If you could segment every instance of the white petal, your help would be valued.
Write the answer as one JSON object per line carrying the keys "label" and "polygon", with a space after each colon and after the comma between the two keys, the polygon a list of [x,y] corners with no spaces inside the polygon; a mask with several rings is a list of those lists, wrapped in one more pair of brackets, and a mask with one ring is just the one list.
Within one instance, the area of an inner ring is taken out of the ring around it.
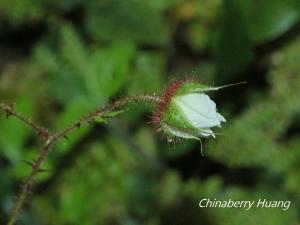
{"label": "white petal", "polygon": [[218,113],[218,119],[222,122],[226,122],[226,120],[222,115]]}
{"label": "white petal", "polygon": [[200,93],[191,93],[193,94],[189,94],[182,96],[176,97],[175,101],[177,105],[179,108],[194,127],[199,128],[204,128],[218,126],[220,125],[221,121],[226,120],[221,115],[216,112],[216,104],[210,99],[208,95]]}

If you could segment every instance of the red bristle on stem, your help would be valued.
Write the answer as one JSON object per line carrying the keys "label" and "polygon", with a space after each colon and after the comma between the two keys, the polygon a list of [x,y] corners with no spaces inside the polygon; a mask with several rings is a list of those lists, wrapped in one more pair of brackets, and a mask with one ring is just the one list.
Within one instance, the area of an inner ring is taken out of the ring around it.
{"label": "red bristle on stem", "polygon": [[157,105],[156,109],[153,114],[152,119],[153,123],[159,125],[160,125],[161,121],[161,115],[167,108],[172,98],[178,89],[179,88],[185,83],[191,80],[187,79],[186,79],[181,81],[176,80],[172,80],[168,86],[165,90],[161,98],[162,101]]}

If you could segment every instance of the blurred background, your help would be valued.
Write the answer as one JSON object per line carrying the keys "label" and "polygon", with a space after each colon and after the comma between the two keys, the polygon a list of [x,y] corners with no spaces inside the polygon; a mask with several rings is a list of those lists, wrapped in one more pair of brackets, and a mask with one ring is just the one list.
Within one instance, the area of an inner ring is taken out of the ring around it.
{"label": "blurred background", "polygon": [[[247,80],[248,84],[211,93],[221,113],[228,121],[223,128],[216,131],[222,134],[215,140],[204,140],[203,147],[205,157],[201,156],[200,143],[196,141],[186,141],[174,144],[167,143],[149,122],[151,105],[139,105],[107,123],[83,126],[56,145],[43,166],[51,172],[39,174],[35,188],[21,214],[19,224],[42,225],[206,225],[299,224],[300,187],[300,1],[293,0],[125,0],[0,0],[0,99],[6,101],[14,101],[17,109],[53,130],[59,130],[73,121],[79,116],[120,96],[162,92],[169,80],[192,75],[209,84],[220,85]],[[5,222],[21,184],[31,168],[22,161],[34,159],[41,143],[32,131],[14,118],[7,119],[1,114],[0,121],[0,223]],[[289,210],[256,208],[246,211],[242,208],[209,209],[197,207],[201,198],[210,198],[240,200],[256,200],[263,198],[274,200],[291,200]]]}

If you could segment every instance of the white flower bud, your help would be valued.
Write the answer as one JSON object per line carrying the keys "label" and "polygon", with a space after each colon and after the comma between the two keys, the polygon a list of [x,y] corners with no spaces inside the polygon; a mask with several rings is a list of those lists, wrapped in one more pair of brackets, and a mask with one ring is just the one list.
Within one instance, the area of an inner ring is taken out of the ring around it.
{"label": "white flower bud", "polygon": [[173,99],[171,104],[175,104],[178,109],[178,113],[182,113],[184,118],[186,119],[186,123],[189,123],[190,126],[195,128],[198,132],[197,136],[202,137],[207,137],[211,136],[215,138],[215,134],[210,128],[217,126],[221,128],[221,122],[226,122],[225,118],[221,114],[217,113],[216,108],[216,104],[210,99],[208,95],[201,93],[192,93],[176,97]]}
{"label": "white flower bud", "polygon": [[215,127],[221,127],[221,123],[226,122],[225,118],[221,114],[217,112],[216,105],[206,93],[210,91],[215,91],[228,86],[236,85],[237,84],[232,84],[220,87],[210,87],[204,84],[190,79],[182,81],[173,80],[165,91],[161,98],[161,101],[158,105],[153,117],[153,122],[159,126],[159,130],[164,132],[169,139],[173,137],[178,137],[186,139],[195,139],[200,140],[201,137],[207,138],[210,137],[216,138],[215,134],[212,129]]}

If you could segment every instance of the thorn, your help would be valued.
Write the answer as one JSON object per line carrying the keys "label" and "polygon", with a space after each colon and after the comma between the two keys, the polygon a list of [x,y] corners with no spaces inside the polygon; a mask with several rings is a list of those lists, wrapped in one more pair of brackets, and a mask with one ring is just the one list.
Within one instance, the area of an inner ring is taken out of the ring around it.
{"label": "thorn", "polygon": [[15,107],[16,103],[15,102],[11,102],[8,104],[11,109],[13,109]]}
{"label": "thorn", "polygon": [[[46,140],[46,145],[49,145],[51,143],[52,139],[51,140],[50,135]],[[53,137],[54,140],[56,140],[56,137]]]}
{"label": "thorn", "polygon": [[37,169],[37,164],[35,160],[30,161],[26,160],[22,160],[23,162],[32,167],[32,169]]}
{"label": "thorn", "polygon": [[8,118],[13,114],[11,113],[6,110],[5,112],[6,114],[6,118]]}
{"label": "thorn", "polygon": [[33,169],[35,165],[35,163],[27,160],[23,160],[21,161],[28,165],[32,167]]}
{"label": "thorn", "polygon": [[4,111],[6,115],[7,119],[8,118],[13,114],[13,109],[15,105],[15,103],[13,102],[9,103],[8,103],[4,109]]}
{"label": "thorn", "polygon": [[69,137],[66,135],[65,135],[62,137],[68,141],[70,141]]}
{"label": "thorn", "polygon": [[9,109],[5,109],[6,118],[9,118],[12,114],[12,110],[10,107]]}
{"label": "thorn", "polygon": [[42,129],[37,131],[36,130],[36,134],[39,136],[40,136],[46,140],[48,139],[50,134],[49,133],[47,130]]}
{"label": "thorn", "polygon": [[51,170],[47,169],[42,169],[42,168],[38,170],[38,174],[39,173],[51,172]]}
{"label": "thorn", "polygon": [[78,128],[82,127],[81,126],[81,122],[78,122],[75,126]]}
{"label": "thorn", "polygon": [[155,130],[156,133],[157,131],[157,133],[162,131],[162,129],[163,128],[159,127]]}

